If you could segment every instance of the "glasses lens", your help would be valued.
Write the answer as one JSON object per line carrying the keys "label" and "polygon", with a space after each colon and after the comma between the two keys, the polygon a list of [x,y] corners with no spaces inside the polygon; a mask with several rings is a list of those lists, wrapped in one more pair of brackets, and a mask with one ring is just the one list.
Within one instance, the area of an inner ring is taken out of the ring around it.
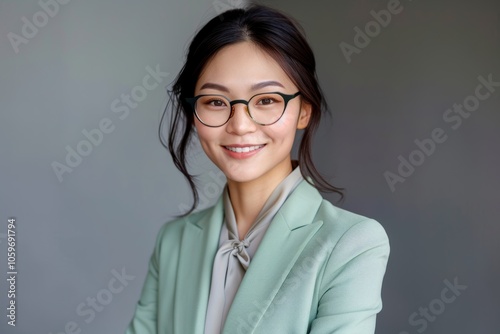
{"label": "glasses lens", "polygon": [[[281,95],[274,93],[263,93],[253,96],[248,102],[248,109],[251,116],[254,121],[262,125],[266,125],[274,123],[280,119],[284,112],[285,108],[285,103],[284,99]],[[231,110],[230,101],[222,95],[206,95],[198,98],[195,107],[196,114],[200,121],[209,126],[221,126],[227,122],[231,114]]]}
{"label": "glasses lens", "polygon": [[200,97],[196,102],[195,109],[197,115],[201,122],[207,125],[212,126],[219,126],[225,123],[228,119],[230,115],[230,103],[225,97],[218,95],[209,95]]}
{"label": "glasses lens", "polygon": [[285,102],[282,96],[278,94],[272,93],[264,93],[254,96],[249,102],[249,111],[252,117],[256,122],[264,125],[273,123],[280,119],[285,109]]}

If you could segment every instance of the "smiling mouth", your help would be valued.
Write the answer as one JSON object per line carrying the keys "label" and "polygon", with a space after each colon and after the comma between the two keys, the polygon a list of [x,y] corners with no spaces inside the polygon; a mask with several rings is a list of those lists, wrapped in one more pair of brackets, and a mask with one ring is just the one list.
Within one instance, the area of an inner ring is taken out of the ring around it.
{"label": "smiling mouth", "polygon": [[265,146],[266,145],[255,145],[255,146],[237,147],[227,146],[223,146],[227,149],[233,152],[240,153],[245,153],[260,149],[261,148]]}

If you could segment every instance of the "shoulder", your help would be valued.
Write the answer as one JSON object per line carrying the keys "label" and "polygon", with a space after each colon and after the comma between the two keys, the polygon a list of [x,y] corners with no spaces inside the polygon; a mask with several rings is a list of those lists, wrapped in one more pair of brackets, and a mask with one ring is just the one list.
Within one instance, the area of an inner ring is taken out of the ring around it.
{"label": "shoulder", "polygon": [[163,224],[160,229],[157,235],[156,248],[160,248],[162,244],[166,244],[167,243],[171,245],[178,244],[187,226],[191,224],[195,225],[208,223],[205,218],[211,215],[213,211],[217,209],[216,205],[210,207],[184,216],[178,217],[174,219]]}
{"label": "shoulder", "polygon": [[354,257],[368,250],[375,248],[382,248],[384,253],[388,256],[390,248],[388,235],[381,223],[374,219],[341,208],[334,205],[327,200],[323,199],[316,214],[315,220],[323,222],[319,233],[334,246],[332,252],[345,255],[347,257]]}
{"label": "shoulder", "polygon": [[158,238],[165,238],[172,237],[174,238],[182,234],[188,224],[196,224],[200,223],[203,219],[211,214],[215,209],[215,205],[208,208],[204,209],[200,211],[194,212],[184,216],[178,217],[174,219],[163,224],[158,233]]}
{"label": "shoulder", "polygon": [[322,220],[322,225],[319,232],[326,242],[331,245],[330,262],[336,263],[335,267],[342,266],[356,259],[361,260],[360,255],[363,258],[382,259],[381,267],[385,267],[390,250],[389,238],[383,226],[376,220],[338,207],[326,200],[323,200],[316,215],[316,221]]}
{"label": "shoulder", "polygon": [[357,232],[357,233],[381,235],[385,236],[387,239],[387,235],[381,223],[374,219],[341,208],[334,205],[327,200],[323,199],[321,204],[316,214],[316,220],[322,220],[325,228],[337,234],[341,234]]}
{"label": "shoulder", "polygon": [[304,180],[290,196],[280,210],[290,229],[293,229],[310,224],[320,224],[316,235],[331,244],[336,245],[334,249],[344,245],[344,242],[351,246],[369,247],[375,244],[389,245],[388,237],[382,225],[375,219],[358,214],[336,206],[324,198],[314,186],[305,180]]}

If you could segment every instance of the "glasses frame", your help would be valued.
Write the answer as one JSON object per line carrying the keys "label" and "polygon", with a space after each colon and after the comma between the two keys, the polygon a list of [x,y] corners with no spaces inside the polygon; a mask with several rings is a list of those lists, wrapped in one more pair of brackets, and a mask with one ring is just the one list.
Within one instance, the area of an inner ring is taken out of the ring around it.
{"label": "glasses frame", "polygon": [[[285,112],[289,101],[301,94],[301,92],[299,91],[294,94],[286,94],[279,92],[271,92],[257,93],[247,100],[242,99],[232,100],[221,94],[203,94],[195,96],[196,97],[185,98],[185,100],[191,107],[197,119],[205,126],[214,128],[224,126],[234,114],[234,110],[233,106],[236,104],[244,104],[246,107],[246,111],[250,118],[256,123],[262,126],[266,126],[271,125],[275,123],[281,119]],[[260,95],[264,95],[267,94],[278,94],[283,98],[284,102],[284,108],[281,114],[277,120],[271,123],[266,124],[262,123],[256,121],[251,114],[248,106],[250,101],[255,97]],[[225,122],[220,125],[209,125],[202,121],[197,112],[195,106],[198,99],[205,96],[217,96],[225,98],[229,102],[231,110],[228,118]]]}

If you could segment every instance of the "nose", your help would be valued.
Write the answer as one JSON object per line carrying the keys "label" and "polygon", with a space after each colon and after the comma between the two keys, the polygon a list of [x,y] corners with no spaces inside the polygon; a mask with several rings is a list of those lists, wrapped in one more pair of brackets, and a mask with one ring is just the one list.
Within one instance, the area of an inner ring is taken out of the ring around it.
{"label": "nose", "polygon": [[253,121],[248,111],[248,107],[243,104],[236,104],[232,106],[231,115],[226,127],[226,131],[229,133],[240,135],[250,132],[254,132],[257,128],[257,124]]}

